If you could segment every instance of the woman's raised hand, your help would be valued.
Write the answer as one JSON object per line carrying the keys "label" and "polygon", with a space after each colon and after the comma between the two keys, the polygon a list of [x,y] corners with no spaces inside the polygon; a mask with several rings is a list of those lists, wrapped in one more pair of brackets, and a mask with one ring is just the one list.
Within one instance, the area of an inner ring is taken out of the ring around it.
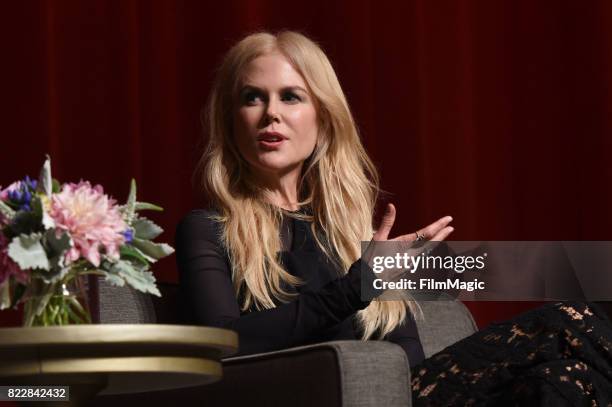
{"label": "woman's raised hand", "polygon": [[[426,250],[431,251],[437,244],[434,242],[439,242],[444,240],[453,232],[454,228],[447,225],[452,221],[452,217],[446,216],[421,229],[416,232],[395,237],[390,239],[389,235],[395,221],[396,211],[393,204],[388,204],[379,227],[374,234],[362,257],[375,272],[380,274],[379,276],[387,281],[399,280],[407,270],[393,267],[382,267],[381,266],[381,258],[396,257],[398,256],[403,257],[405,253],[413,256],[417,256]],[[426,247],[416,246],[412,243],[416,241],[428,241]]]}
{"label": "woman's raised hand", "polygon": [[416,241],[418,237],[422,237],[418,240],[442,241],[446,239],[454,229],[452,226],[447,225],[453,220],[451,216],[446,216],[440,219],[416,232],[399,236],[390,240],[388,237],[395,221],[396,214],[396,210],[393,204],[388,203],[379,228],[373,236],[372,241],[406,241],[411,242]]}

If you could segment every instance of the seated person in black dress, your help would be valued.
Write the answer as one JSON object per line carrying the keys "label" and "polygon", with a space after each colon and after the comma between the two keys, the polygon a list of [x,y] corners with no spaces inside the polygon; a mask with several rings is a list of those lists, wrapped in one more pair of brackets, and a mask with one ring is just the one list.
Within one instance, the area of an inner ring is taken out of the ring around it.
{"label": "seated person in black dress", "polygon": [[335,72],[323,51],[309,39],[292,31],[278,34],[258,33],[246,37],[229,51],[219,68],[205,113],[207,146],[199,165],[202,186],[210,200],[209,208],[190,212],[178,225],[176,244],[184,322],[233,329],[239,334],[241,355],[337,339],[383,339],[399,344],[406,353],[412,368],[412,390],[415,405],[494,405],[521,401],[549,405],[602,405],[610,400],[612,377],[612,332],[608,319],[593,305],[556,303],[479,332],[425,360],[414,321],[419,309],[410,298],[393,301],[364,301],[361,296],[361,241],[413,240],[444,240],[453,230],[448,215],[418,232],[388,239],[396,208],[388,204],[380,227],[373,229],[373,213],[379,190],[378,174],[363,146]]}
{"label": "seated person in black dress", "polygon": [[[270,351],[300,345],[337,339],[385,339],[401,345],[413,365],[424,358],[411,310],[415,306],[411,300],[377,302],[361,301],[360,241],[387,240],[396,210],[390,205],[382,227],[373,236],[372,215],[378,192],[378,175],[362,145],[337,78],[325,55],[314,43],[299,34],[287,33],[277,39],[268,33],[250,36],[230,51],[219,70],[208,108],[208,146],[201,163],[203,186],[211,201],[211,208],[191,212],[181,222],[177,231],[177,252],[183,303],[183,315],[187,322],[233,329],[239,333],[240,354]],[[449,216],[424,229],[419,234],[442,241],[451,231]],[[390,240],[413,240],[418,236],[414,233]]]}

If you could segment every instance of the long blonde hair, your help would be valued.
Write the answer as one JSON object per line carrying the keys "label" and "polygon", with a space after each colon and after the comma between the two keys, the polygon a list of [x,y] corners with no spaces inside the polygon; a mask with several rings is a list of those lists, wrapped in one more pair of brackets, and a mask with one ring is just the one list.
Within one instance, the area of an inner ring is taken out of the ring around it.
{"label": "long blonde hair", "polygon": [[[313,153],[304,163],[298,187],[299,205],[310,205],[310,213],[295,216],[311,221],[311,229],[319,247],[338,267],[339,274],[346,274],[351,264],[359,258],[361,253],[361,241],[369,241],[373,234],[373,213],[379,190],[379,175],[363,146],[346,99],[332,65],[320,47],[302,34],[291,31],[284,31],[275,35],[265,32],[251,34],[234,45],[225,56],[217,72],[208,102],[202,116],[207,141],[206,148],[198,164],[197,173],[203,188],[218,213],[214,218],[222,224],[222,239],[231,262],[233,284],[237,298],[243,298],[241,310],[274,308],[275,301],[288,302],[296,295],[281,288],[282,282],[295,286],[304,282],[286,271],[276,255],[281,249],[279,228],[282,217],[281,209],[267,202],[264,196],[265,192],[256,185],[251,172],[232,141],[234,100],[241,82],[241,74],[249,63],[257,57],[279,51],[303,77],[316,103],[319,129],[319,139]],[[407,298],[396,301],[373,301],[357,315],[363,329],[363,339],[369,339],[375,332],[382,338],[405,320],[408,310],[417,310],[415,302]]]}

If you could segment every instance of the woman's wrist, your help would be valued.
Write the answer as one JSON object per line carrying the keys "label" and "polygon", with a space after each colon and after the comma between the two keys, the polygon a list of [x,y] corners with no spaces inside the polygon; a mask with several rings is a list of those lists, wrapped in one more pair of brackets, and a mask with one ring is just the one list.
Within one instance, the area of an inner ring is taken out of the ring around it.
{"label": "woman's wrist", "polygon": [[346,277],[348,280],[355,299],[355,304],[357,304],[360,309],[365,308],[371,302],[372,298],[368,293],[372,290],[367,289],[373,286],[373,282],[377,277],[366,261],[360,258],[352,264]]}

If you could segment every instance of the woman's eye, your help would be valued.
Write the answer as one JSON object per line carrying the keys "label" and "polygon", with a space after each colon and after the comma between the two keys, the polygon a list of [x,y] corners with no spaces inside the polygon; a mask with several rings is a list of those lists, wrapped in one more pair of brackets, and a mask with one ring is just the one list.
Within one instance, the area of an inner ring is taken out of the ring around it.
{"label": "woman's eye", "polygon": [[301,98],[295,94],[293,93],[287,93],[283,95],[283,100],[291,102],[297,102],[301,101]]}
{"label": "woman's eye", "polygon": [[243,95],[243,102],[248,105],[253,105],[255,104],[262,99],[258,92],[249,92]]}

